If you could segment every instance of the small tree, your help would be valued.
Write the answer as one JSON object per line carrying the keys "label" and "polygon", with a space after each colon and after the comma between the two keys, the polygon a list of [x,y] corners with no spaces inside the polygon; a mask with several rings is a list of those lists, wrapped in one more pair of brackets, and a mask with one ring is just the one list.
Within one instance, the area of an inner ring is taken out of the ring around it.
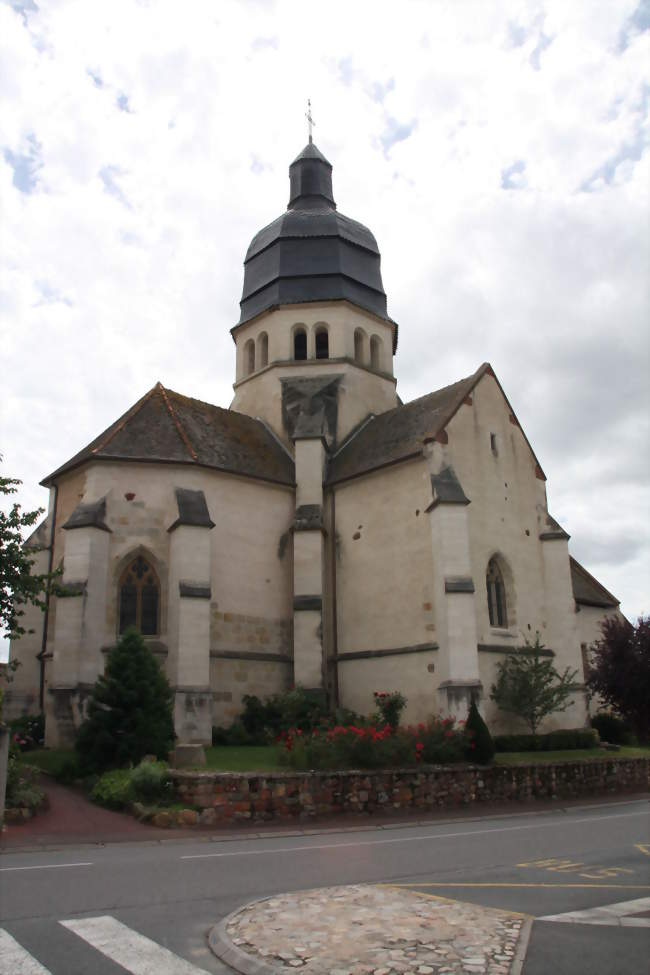
{"label": "small tree", "polygon": [[[0,625],[7,639],[16,639],[26,632],[20,621],[25,612],[20,607],[26,604],[32,604],[44,609],[47,590],[56,573],[32,573],[34,558],[32,552],[24,547],[24,529],[33,527],[43,512],[42,508],[25,513],[18,503],[13,503],[9,511],[0,510]],[[14,495],[21,480],[0,476],[0,495]]]}
{"label": "small tree", "polygon": [[587,679],[588,687],[600,696],[603,701],[628,721],[641,741],[650,741],[650,617],[641,616],[635,626],[625,619],[617,617],[606,618],[601,625],[602,638],[591,647],[591,657]]}
{"label": "small tree", "polygon": [[552,660],[541,655],[545,649],[536,633],[535,645],[531,645],[528,641],[498,665],[497,682],[492,685],[490,697],[501,710],[512,713],[521,718],[528,724],[533,735],[537,734],[540,723],[549,714],[567,709],[574,702],[569,699],[576,689],[575,679],[578,672],[567,667],[561,675],[553,665]]}
{"label": "small tree", "polygon": [[109,655],[105,674],[98,679],[89,698],[87,717],[79,730],[75,745],[81,769],[85,772],[100,772],[106,769],[138,763],[145,755],[152,754],[159,758],[166,758],[174,738],[172,711],[172,691],[166,678],[138,632],[129,630]]}
{"label": "small tree", "polygon": [[495,746],[489,730],[477,707],[476,702],[472,699],[465,727],[465,731],[468,742],[468,746],[466,750],[467,757],[472,761],[481,764],[488,764],[492,761],[495,751]]}

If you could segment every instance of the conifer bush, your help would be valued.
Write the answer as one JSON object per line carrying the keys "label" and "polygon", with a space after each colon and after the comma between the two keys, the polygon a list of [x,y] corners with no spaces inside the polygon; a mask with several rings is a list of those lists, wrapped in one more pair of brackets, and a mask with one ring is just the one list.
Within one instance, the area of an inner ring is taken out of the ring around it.
{"label": "conifer bush", "polygon": [[467,757],[472,761],[481,764],[488,764],[492,761],[495,751],[495,746],[489,730],[477,707],[476,702],[472,700],[465,726],[465,730],[468,741]]}
{"label": "conifer bush", "polygon": [[154,755],[160,759],[166,759],[174,738],[172,711],[172,691],[156,660],[138,632],[131,630],[126,632],[108,658],[105,674],[98,679],[89,698],[86,719],[79,730],[75,745],[80,767],[84,775],[139,763],[145,755]]}

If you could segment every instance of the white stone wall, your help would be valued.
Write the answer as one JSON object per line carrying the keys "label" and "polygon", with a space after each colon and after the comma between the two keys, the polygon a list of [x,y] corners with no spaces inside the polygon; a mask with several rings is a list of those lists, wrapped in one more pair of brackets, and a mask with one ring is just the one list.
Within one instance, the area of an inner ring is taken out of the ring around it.
{"label": "white stone wall", "polygon": [[[575,605],[572,593],[567,542],[563,540],[540,541],[539,535],[546,529],[546,488],[535,458],[495,379],[487,373],[475,387],[469,402],[462,405],[447,427],[448,442],[432,444],[428,462],[433,472],[450,463],[471,503],[467,509],[472,575],[476,589],[474,601],[478,645],[516,647],[528,640],[532,643],[539,631],[541,642],[555,652],[555,665],[561,673],[568,666],[582,674],[580,642],[575,623]],[[503,568],[507,600],[507,628],[490,626],[485,579],[488,562],[496,554]],[[480,657],[481,680],[484,686],[484,711],[489,723],[503,722],[503,718],[488,699],[496,657],[483,653]],[[575,709],[559,718],[559,725],[584,725],[586,717],[584,694],[579,692]]]}
{"label": "white stone wall", "polygon": [[[397,406],[395,382],[392,376],[392,329],[389,324],[345,302],[333,302],[281,307],[262,316],[236,330],[237,354],[237,379],[232,409],[265,420],[281,439],[289,443],[282,422],[282,388],[280,380],[305,376],[338,375],[342,377],[338,405],[337,442],[341,440],[371,412],[382,413]],[[269,367],[250,376],[246,375],[244,350],[249,339],[256,341],[262,331],[269,336]],[[293,333],[297,325],[305,326],[308,336],[308,360],[293,362]],[[314,341],[315,329],[327,323],[329,334],[329,359],[315,360]],[[368,341],[368,351],[359,367],[350,361],[354,359],[354,331],[361,328]],[[373,335],[381,341],[380,369],[370,369],[369,340]]]}
{"label": "white stone wall", "polygon": [[370,476],[349,481],[336,487],[336,519],[338,652],[382,649],[434,642],[436,638],[433,615],[431,535],[425,510],[431,499],[430,483],[425,464],[416,461],[385,469]]}
{"label": "white stone wall", "polygon": [[[582,662],[581,672],[581,680],[590,659],[590,648],[602,638],[601,624],[605,618],[613,617],[621,619],[623,615],[617,607],[604,608],[577,604],[575,621],[578,638],[580,642]],[[598,695],[590,694],[588,702],[588,709],[590,714],[596,714],[599,710],[608,708]]]}
{"label": "white stone wall", "polygon": [[[55,565],[63,559],[65,581],[87,581],[86,595],[54,599],[48,648],[54,654],[46,669],[49,688],[66,688],[92,683],[103,669],[106,649],[118,639],[119,579],[130,559],[142,552],[156,570],[160,581],[160,633],[146,640],[161,649],[165,670],[173,686],[202,688],[219,669],[210,663],[210,650],[219,648],[218,640],[214,641],[213,614],[238,614],[275,624],[285,620],[285,633],[291,634],[293,558],[287,536],[294,514],[294,490],[190,466],[97,462],[63,480],[57,521]],[[179,516],[174,490],[179,487],[203,491],[215,527],[211,529],[181,526],[170,533],[168,529]],[[106,496],[109,533],[93,528],[60,530],[78,503],[94,501]],[[178,598],[179,582],[210,584],[212,599]],[[211,688],[218,700],[229,688]],[[281,652],[289,655],[291,647],[286,644]]]}
{"label": "white stone wall", "polygon": [[425,721],[439,711],[437,689],[440,680],[437,671],[439,653],[433,650],[409,654],[341,661],[339,665],[339,687],[342,705],[366,716],[376,710],[372,692],[384,692],[401,691],[407,699],[407,706],[400,721],[404,725]]}

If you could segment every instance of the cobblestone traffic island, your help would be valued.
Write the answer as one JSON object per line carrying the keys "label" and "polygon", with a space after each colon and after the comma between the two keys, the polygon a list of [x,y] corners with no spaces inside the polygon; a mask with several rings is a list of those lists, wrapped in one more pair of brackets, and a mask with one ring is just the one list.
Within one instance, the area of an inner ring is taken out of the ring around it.
{"label": "cobblestone traffic island", "polygon": [[244,975],[276,975],[293,971],[312,975],[484,975],[510,975],[519,970],[530,922],[524,915],[431,896],[391,886],[352,885],[279,895],[249,904],[220,922],[211,932],[210,945],[215,954]]}

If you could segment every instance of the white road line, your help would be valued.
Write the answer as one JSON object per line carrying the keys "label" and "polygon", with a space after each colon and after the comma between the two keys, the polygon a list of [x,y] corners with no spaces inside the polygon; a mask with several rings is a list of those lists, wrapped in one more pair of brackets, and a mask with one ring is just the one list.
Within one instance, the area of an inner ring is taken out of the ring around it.
{"label": "white road line", "polygon": [[272,855],[282,853],[296,853],[300,852],[404,843],[421,842],[432,840],[438,840],[526,830],[536,830],[560,826],[566,829],[567,825],[598,822],[597,821],[627,818],[647,817],[647,811],[635,813],[617,814],[612,816],[590,817],[585,819],[563,820],[553,823],[541,823],[482,830],[462,831],[446,833],[351,842],[274,848],[270,849],[188,855],[180,856],[181,860],[261,855]]}
{"label": "white road line", "polygon": [[0,975],[50,975],[50,972],[46,969],[11,936],[4,929],[0,929]]}
{"label": "white road line", "polygon": [[47,864],[24,866],[5,867],[0,868],[0,872],[23,871],[46,869],[53,869],[89,866],[93,865],[93,862],[74,862],[76,863]]}
{"label": "white road line", "polygon": [[537,920],[557,922],[603,925],[631,927],[650,927],[650,918],[629,916],[650,911],[650,898],[646,897],[628,901],[611,904],[589,909],[539,917]]}
{"label": "white road line", "polygon": [[206,975],[205,970],[198,968],[150,939],[134,931],[111,916],[98,917],[61,921],[62,925],[77,935],[97,950],[124,968],[133,975]]}

